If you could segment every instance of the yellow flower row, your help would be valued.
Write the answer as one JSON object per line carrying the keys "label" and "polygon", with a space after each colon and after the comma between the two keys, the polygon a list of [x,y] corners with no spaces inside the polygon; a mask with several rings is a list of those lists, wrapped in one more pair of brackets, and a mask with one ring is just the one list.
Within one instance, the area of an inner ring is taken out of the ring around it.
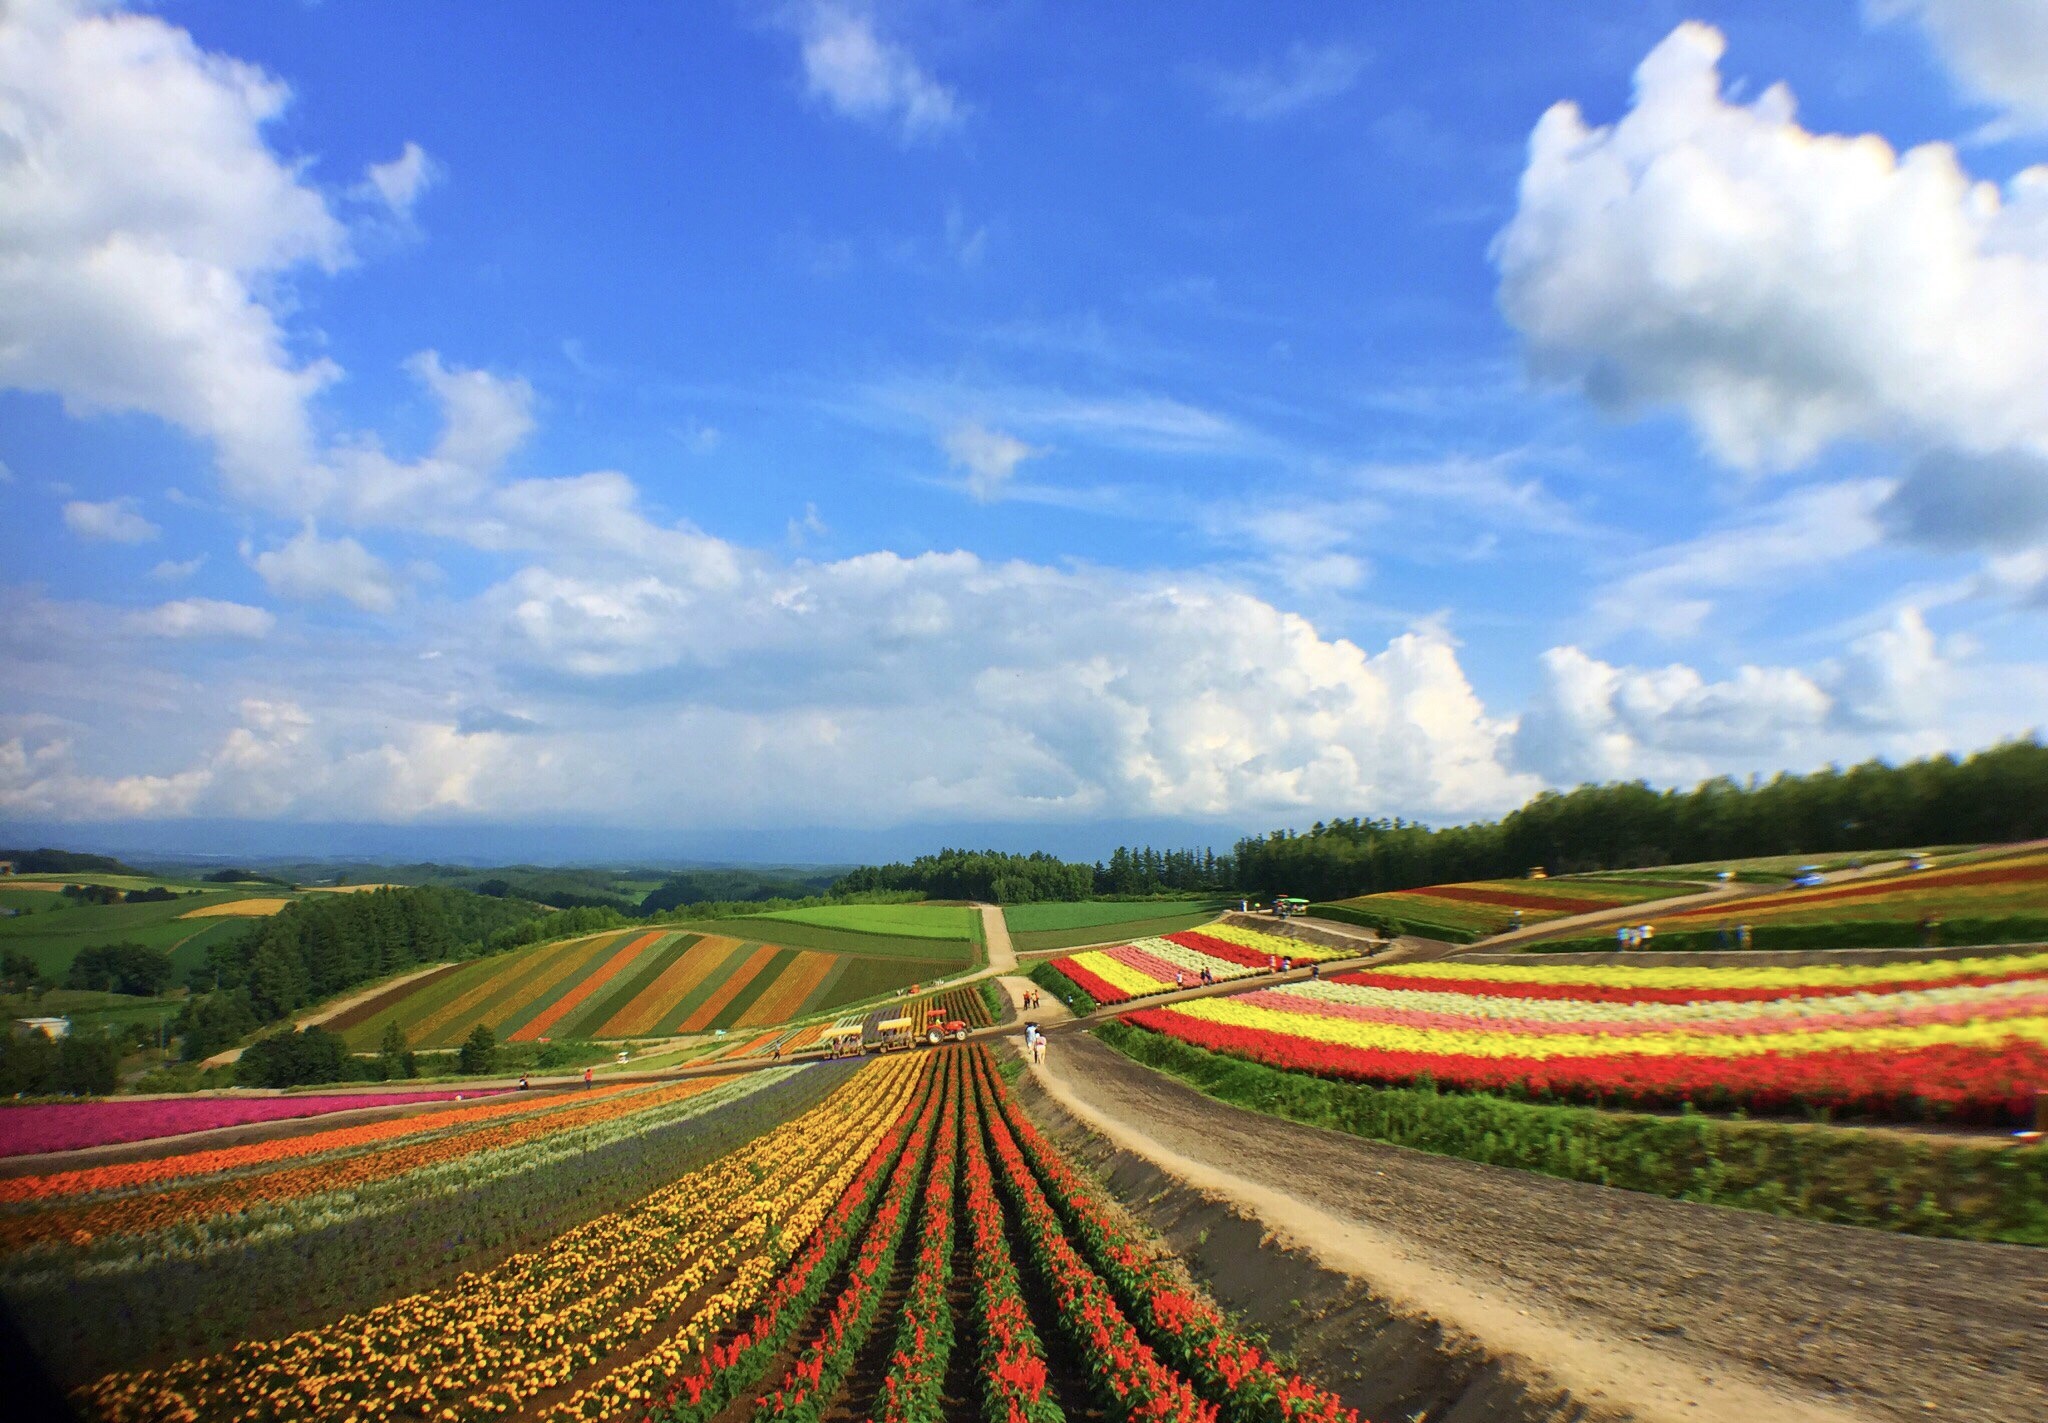
{"label": "yellow flower row", "polygon": [[1514,984],[1535,983],[1597,987],[1654,989],[1856,987],[1905,982],[1930,982],[1976,975],[2048,974],[2048,952],[1961,960],[1855,965],[1823,965],[1804,967],[1692,967],[1615,965],[1410,963],[1373,970],[1376,975],[1468,980]]}
{"label": "yellow flower row", "polygon": [[[221,1354],[140,1373],[110,1375],[80,1393],[87,1411],[111,1419],[165,1417],[283,1420],[414,1416],[456,1420],[503,1414],[648,1333],[737,1259],[757,1249],[852,1160],[856,1163],[900,1112],[916,1080],[916,1064],[895,1061],[868,1068],[809,1113],[626,1209],[586,1222],[543,1246],[439,1290],[416,1295],[274,1341],[247,1341]],[[650,1306],[654,1294],[671,1283],[679,1289]]]}
{"label": "yellow flower row", "polygon": [[1326,947],[1292,938],[1221,922],[1201,926],[1196,932],[1259,952],[1281,957],[1291,957],[1298,963],[1347,957],[1350,951]]}
{"label": "yellow flower row", "polygon": [[1802,1032],[1793,1024],[1786,1031],[1738,1035],[1665,1034],[1618,1036],[1599,1034],[1533,1034],[1421,1028],[1270,1009],[1244,998],[1211,998],[1178,1004],[1164,1011],[1241,1029],[1254,1029],[1350,1047],[1390,1052],[1499,1058],[1554,1058],[1628,1055],[1726,1057],[1850,1050],[1899,1052],[1944,1045],[1988,1046],[2015,1039],[2048,1045],[2048,1019],[2038,1017],[1985,1022]]}

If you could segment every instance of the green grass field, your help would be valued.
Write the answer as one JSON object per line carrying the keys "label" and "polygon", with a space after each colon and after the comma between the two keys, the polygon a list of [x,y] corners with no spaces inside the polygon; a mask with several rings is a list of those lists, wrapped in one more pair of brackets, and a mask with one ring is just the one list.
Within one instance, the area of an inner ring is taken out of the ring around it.
{"label": "green grass field", "polygon": [[782,923],[796,923],[860,933],[940,940],[970,940],[977,934],[979,911],[966,906],[914,904],[832,905],[773,911],[757,917]]}
{"label": "green grass field", "polygon": [[675,926],[693,931],[723,934],[741,938],[767,938],[781,944],[824,952],[871,956],[896,956],[948,962],[963,970],[973,964],[977,951],[966,935],[964,921],[958,938],[935,938],[921,934],[873,932],[760,915],[748,915],[730,919],[693,921]]}
{"label": "green grass field", "polygon": [[1206,924],[1224,909],[1236,907],[1237,900],[1205,899],[1181,901],[1084,901],[1007,906],[1003,912],[1017,953],[1032,953],[1172,933]]}
{"label": "green grass field", "polygon": [[78,950],[129,941],[169,952],[179,971],[204,963],[204,946],[248,932],[260,920],[237,917],[184,919],[194,909],[241,899],[283,897],[237,889],[182,896],[173,901],[110,905],[79,904],[46,891],[7,890],[7,907],[17,907],[17,898],[37,894],[44,903],[30,912],[0,919],[0,945],[26,953],[52,978],[61,979]]}

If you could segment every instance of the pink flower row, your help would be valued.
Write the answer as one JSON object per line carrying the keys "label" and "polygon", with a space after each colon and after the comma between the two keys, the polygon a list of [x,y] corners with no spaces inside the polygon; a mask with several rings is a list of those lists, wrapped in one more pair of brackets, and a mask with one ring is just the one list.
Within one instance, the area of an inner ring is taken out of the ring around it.
{"label": "pink flower row", "polygon": [[268,1121],[316,1116],[363,1108],[479,1097],[487,1092],[472,1090],[286,1096],[141,1099],[47,1103],[0,1107],[0,1158],[151,1139]]}

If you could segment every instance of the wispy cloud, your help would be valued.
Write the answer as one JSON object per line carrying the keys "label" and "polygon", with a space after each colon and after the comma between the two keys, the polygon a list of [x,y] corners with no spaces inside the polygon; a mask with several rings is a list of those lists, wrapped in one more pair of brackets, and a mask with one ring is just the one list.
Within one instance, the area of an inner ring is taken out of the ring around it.
{"label": "wispy cloud", "polygon": [[127,544],[143,543],[159,537],[160,529],[140,513],[136,501],[130,497],[101,502],[74,500],[63,505],[62,515],[67,528],[82,538]]}
{"label": "wispy cloud", "polygon": [[1366,51],[1341,42],[1318,46],[1295,42],[1281,56],[1244,69],[1209,68],[1193,71],[1193,78],[1210,95],[1221,114],[1260,122],[1285,117],[1339,96],[1354,87],[1370,59]]}
{"label": "wispy cloud", "polygon": [[833,0],[815,0],[790,11],[790,22],[797,33],[808,91],[841,115],[863,121],[895,124],[906,142],[931,138],[961,124],[967,112],[952,90],[933,77],[903,45],[879,35],[873,16],[862,7]]}

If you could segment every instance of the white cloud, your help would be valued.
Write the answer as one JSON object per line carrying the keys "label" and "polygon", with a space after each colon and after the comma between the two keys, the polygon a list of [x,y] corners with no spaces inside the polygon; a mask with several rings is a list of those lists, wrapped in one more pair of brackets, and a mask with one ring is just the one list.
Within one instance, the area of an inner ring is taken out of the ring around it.
{"label": "white cloud", "polygon": [[186,560],[161,560],[150,572],[151,578],[161,582],[180,582],[196,574],[206,562],[208,556],[203,553]]}
{"label": "white cloud", "polygon": [[323,539],[309,520],[300,532],[279,548],[250,556],[250,564],[274,593],[297,600],[312,601],[330,597],[341,598],[369,612],[389,613],[396,607],[399,591],[396,581],[384,563],[352,538]]}
{"label": "white cloud", "polygon": [[1590,129],[1572,103],[1554,105],[1533,130],[1517,213],[1495,241],[1502,310],[1526,338],[1531,366],[1544,377],[1574,383],[1607,408],[1680,407],[1718,455],[1742,467],[1793,467],[1840,438],[1888,439],[1981,452],[2017,447],[2048,453],[2048,167],[2025,170],[2002,192],[1963,173],[1951,148],[1932,143],[1898,155],[1879,137],[1814,135],[1795,122],[1792,95],[1779,84],[1746,105],[1724,100],[1717,66],[1725,45],[1717,30],[1688,22],[1656,47],[1636,71],[1633,107],[1615,126]]}
{"label": "white cloud", "polygon": [[95,502],[75,500],[65,503],[61,514],[68,529],[83,538],[128,544],[148,542],[159,537],[161,530],[139,512],[136,501],[131,498],[119,498],[111,501]]}
{"label": "white cloud", "polygon": [[975,499],[985,502],[1000,497],[1019,464],[1041,451],[1012,436],[971,421],[955,426],[944,435],[942,444],[952,464],[965,472],[968,491]]}
{"label": "white cloud", "polygon": [[164,603],[131,615],[128,621],[133,630],[152,636],[179,639],[222,638],[259,639],[268,635],[275,626],[275,616],[266,609],[234,602],[203,598],[187,598]]}
{"label": "white cloud", "polygon": [[1553,783],[1645,778],[1660,784],[1688,784],[1713,774],[1813,766],[1832,759],[1861,760],[1872,754],[1917,755],[1943,749],[1959,675],[1916,608],[1901,608],[1889,623],[1852,641],[1841,655],[1807,669],[1745,665],[1719,682],[1680,662],[1657,668],[1617,667],[1570,645],[1550,649],[1541,657],[1542,682],[1514,735],[1512,763]]}
{"label": "white cloud", "polygon": [[871,14],[863,7],[826,0],[810,0],[793,13],[809,93],[845,116],[865,121],[897,124],[906,142],[930,137],[959,125],[965,113],[954,92],[934,79],[903,46],[880,37]]}
{"label": "white cloud", "polygon": [[150,412],[216,444],[229,485],[247,496],[276,498],[305,480],[310,446],[304,402],[336,372],[326,362],[295,360],[272,311],[257,294],[304,264],[333,270],[350,260],[346,233],[320,194],[266,147],[262,130],[288,103],[286,86],[251,65],[201,51],[187,33],[159,19],[66,0],[17,0],[0,16],[0,269],[0,386],[58,395],[75,414],[105,410]]}
{"label": "white cloud", "polygon": [[1283,58],[1240,70],[1199,70],[1197,80],[1210,94],[1220,112],[1233,117],[1252,120],[1267,120],[1284,117],[1346,93],[1355,86],[1367,63],[1366,53],[1342,42],[1318,46],[1298,42],[1289,46]]}
{"label": "white cloud", "polygon": [[2014,123],[2031,128],[2048,127],[2048,4],[2042,0],[1865,0],[1865,10],[1880,23],[1909,17],[1919,23],[1962,88],[1973,97],[2008,112]]}
{"label": "white cloud", "polygon": [[1640,628],[1673,640],[1696,636],[1727,594],[1775,592],[1790,584],[1826,580],[1842,561],[1879,544],[1885,531],[1878,515],[1894,491],[1890,481],[1862,480],[1798,489],[1691,539],[1651,549],[1627,560],[1630,571],[1595,591],[1590,606],[1597,637]]}
{"label": "white cloud", "polygon": [[398,156],[388,162],[366,166],[364,180],[359,192],[362,196],[374,196],[398,219],[409,220],[418,198],[440,178],[440,168],[417,142],[408,141]]}

